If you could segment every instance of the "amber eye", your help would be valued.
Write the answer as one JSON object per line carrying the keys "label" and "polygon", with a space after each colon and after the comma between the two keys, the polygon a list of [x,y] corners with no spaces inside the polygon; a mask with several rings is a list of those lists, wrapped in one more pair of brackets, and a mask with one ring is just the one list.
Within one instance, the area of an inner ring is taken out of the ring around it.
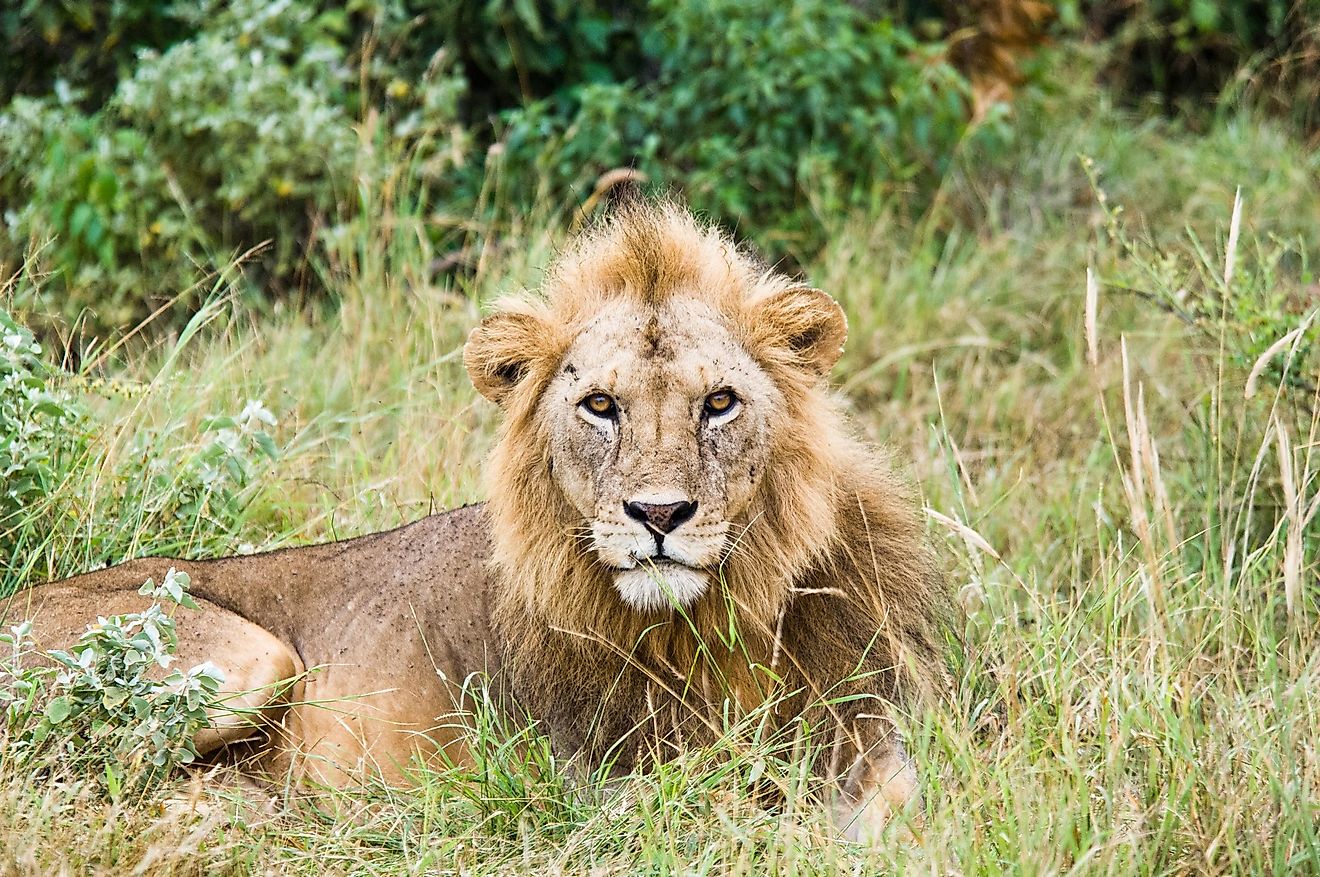
{"label": "amber eye", "polygon": [[721,390],[711,394],[705,399],[704,410],[707,415],[718,415],[726,413],[733,409],[738,400],[732,392],[727,390]]}
{"label": "amber eye", "polygon": [[617,407],[613,398],[605,393],[598,392],[589,395],[580,402],[579,405],[595,416],[608,419],[614,419],[617,414]]}

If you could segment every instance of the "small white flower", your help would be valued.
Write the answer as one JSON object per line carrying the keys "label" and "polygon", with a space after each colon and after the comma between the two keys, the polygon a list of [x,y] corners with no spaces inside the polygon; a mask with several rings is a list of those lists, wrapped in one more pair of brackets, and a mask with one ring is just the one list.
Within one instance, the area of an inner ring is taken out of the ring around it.
{"label": "small white flower", "polygon": [[277,425],[277,419],[261,400],[248,400],[245,406],[235,419],[241,429],[245,431],[249,430],[257,423],[263,423],[269,426]]}

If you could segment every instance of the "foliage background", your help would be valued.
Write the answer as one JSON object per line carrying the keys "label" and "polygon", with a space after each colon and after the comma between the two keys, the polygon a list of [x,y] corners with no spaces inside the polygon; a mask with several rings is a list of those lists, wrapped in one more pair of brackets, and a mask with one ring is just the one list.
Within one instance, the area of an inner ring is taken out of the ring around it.
{"label": "foliage background", "polygon": [[366,533],[476,498],[496,415],[467,386],[458,351],[487,299],[532,284],[567,232],[601,212],[620,177],[675,191],[844,303],[852,336],[836,378],[864,433],[910,462],[968,621],[961,700],[905,719],[927,793],[920,842],[862,853],[839,844],[807,808],[769,809],[749,790],[752,776],[792,785],[792,767],[756,748],[695,754],[669,771],[628,780],[630,809],[574,795],[542,747],[509,747],[484,732],[478,771],[436,770],[418,790],[353,789],[320,810],[276,790],[269,808],[184,777],[115,794],[74,768],[34,774],[0,757],[0,859],[25,872],[546,873],[1320,873],[1317,554],[1320,540],[1319,158],[1316,151],[1320,16],[1314,0],[830,3],[819,0],[660,0],[639,4],[550,0],[159,3],[19,0],[0,9],[0,265],[0,593],[147,552],[206,557]]}
{"label": "foliage background", "polygon": [[1293,109],[1307,123],[1317,65],[1314,0],[1254,2],[1063,3],[1057,11],[1043,3],[988,0],[975,4],[738,0],[654,0],[643,5],[555,0],[291,2],[224,0],[189,3],[23,0],[0,15],[0,37],[10,48],[0,66],[0,201],[4,206],[0,261],[12,269],[35,251],[64,321],[84,319],[98,332],[129,325],[181,295],[197,306],[196,277],[264,244],[245,264],[256,296],[323,295],[322,263],[349,224],[364,221],[361,185],[410,164],[409,196],[439,273],[466,269],[474,246],[537,205],[564,211],[589,200],[599,175],[616,168],[635,168],[656,188],[677,187],[700,209],[754,237],[776,257],[807,258],[823,243],[822,214],[897,200],[912,214],[925,209],[959,153],[1002,154],[1013,134],[995,97],[1023,79],[1040,82],[1034,51],[1056,13],[1055,34],[1109,39],[1104,75],[1133,100],[1150,96],[1169,109],[1204,101],[1239,73],[1292,85]]}

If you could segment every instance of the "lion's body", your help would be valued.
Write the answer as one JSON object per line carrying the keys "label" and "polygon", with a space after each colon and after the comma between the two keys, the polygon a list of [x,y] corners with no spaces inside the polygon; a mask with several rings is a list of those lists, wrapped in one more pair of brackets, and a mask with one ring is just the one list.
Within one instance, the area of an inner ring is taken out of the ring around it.
{"label": "lion's body", "polygon": [[[483,505],[431,516],[394,530],[345,541],[207,561],[144,558],[19,593],[2,610],[7,619],[34,618],[39,645],[67,647],[94,618],[139,610],[147,600],[136,592],[147,577],[160,581],[171,566],[189,574],[201,611],[178,609],[178,663],[186,668],[209,659],[226,673],[225,692],[259,691],[252,703],[273,701],[266,717],[276,726],[261,767],[277,774],[289,769],[331,783],[343,782],[362,765],[397,779],[414,755],[454,746],[460,734],[453,716],[463,683],[472,674],[497,674],[501,655],[491,623],[492,581],[488,566],[489,530]],[[252,734],[251,727],[231,727],[228,732],[198,740],[204,751]],[[300,680],[290,687],[277,684],[288,679]]]}
{"label": "lion's body", "polygon": [[[582,239],[558,259],[541,296],[505,301],[470,337],[464,359],[477,389],[504,408],[505,420],[488,471],[490,502],[359,540],[207,562],[139,561],[36,589],[31,596],[67,641],[91,617],[142,600],[131,590],[172,563],[192,575],[194,593],[215,606],[180,625],[184,660],[212,659],[241,683],[274,682],[306,669],[270,751],[301,754],[294,767],[337,782],[366,761],[391,774],[412,755],[456,744],[457,688],[470,672],[496,672],[563,755],[628,768],[642,751],[661,758],[719,733],[724,724],[774,698],[773,724],[812,719],[831,746],[815,766],[837,789],[833,807],[854,834],[868,834],[914,792],[914,775],[892,733],[887,707],[948,685],[944,660],[951,601],[927,551],[914,499],[880,453],[851,436],[842,404],[824,385],[847,331],[835,302],[761,266],[723,236],[672,207],[634,208]],[[215,745],[242,732],[221,728]]]}

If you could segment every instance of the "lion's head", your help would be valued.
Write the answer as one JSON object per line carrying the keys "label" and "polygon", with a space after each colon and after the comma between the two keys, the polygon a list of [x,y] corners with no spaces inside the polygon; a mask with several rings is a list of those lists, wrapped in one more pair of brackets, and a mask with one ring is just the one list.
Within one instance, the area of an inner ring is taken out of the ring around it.
{"label": "lion's head", "polygon": [[723,236],[674,206],[630,207],[565,251],[551,269],[541,295],[506,299],[471,333],[464,359],[477,389],[505,409],[506,418],[490,469],[497,563],[525,602],[580,623],[583,613],[564,608],[567,601],[599,618],[621,603],[642,615],[698,604],[718,578],[740,583],[739,598],[762,617],[780,604],[787,581],[833,540],[832,464],[839,418],[823,384],[847,336],[844,313],[829,296],[769,270]]}

